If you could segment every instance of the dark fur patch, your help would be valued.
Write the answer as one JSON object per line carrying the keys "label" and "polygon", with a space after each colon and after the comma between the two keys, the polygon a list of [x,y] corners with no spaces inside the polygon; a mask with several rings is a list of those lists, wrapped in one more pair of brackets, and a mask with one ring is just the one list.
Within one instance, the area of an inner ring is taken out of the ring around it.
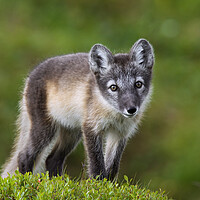
{"label": "dark fur patch", "polygon": [[114,56],[114,63],[119,66],[121,67],[125,67],[128,66],[128,65],[130,61],[130,56],[127,54],[117,54],[115,55]]}
{"label": "dark fur patch", "polygon": [[71,130],[63,128],[62,128],[60,132],[60,137],[56,145],[46,160],[46,167],[49,172],[50,177],[58,175],[62,175],[64,172],[64,166],[66,158],[69,155],[79,142],[82,135],[80,131],[78,130]]}

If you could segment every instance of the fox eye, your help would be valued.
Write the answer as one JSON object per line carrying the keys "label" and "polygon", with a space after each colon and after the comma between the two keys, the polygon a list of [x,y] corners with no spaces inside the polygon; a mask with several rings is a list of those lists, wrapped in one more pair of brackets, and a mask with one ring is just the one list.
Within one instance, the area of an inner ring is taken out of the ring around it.
{"label": "fox eye", "polygon": [[113,90],[113,92],[117,90],[118,88],[118,86],[116,85],[111,85],[110,88],[112,92]]}
{"label": "fox eye", "polygon": [[144,85],[143,84],[141,81],[138,81],[135,83],[135,87],[139,89],[140,88]]}

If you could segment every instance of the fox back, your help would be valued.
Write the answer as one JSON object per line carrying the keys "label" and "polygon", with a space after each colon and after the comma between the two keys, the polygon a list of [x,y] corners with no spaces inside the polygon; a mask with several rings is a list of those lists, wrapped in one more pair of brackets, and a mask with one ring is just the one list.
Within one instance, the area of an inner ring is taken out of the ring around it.
{"label": "fox back", "polygon": [[135,133],[138,124],[150,99],[152,91],[152,70],[154,63],[154,56],[153,49],[149,42],[144,39],[139,39],[133,46],[128,54],[117,54],[113,55],[104,45],[97,44],[92,47],[89,53],[80,53],[54,57],[47,60],[37,66],[29,75],[26,82],[21,103],[21,109],[18,124],[19,134],[16,140],[11,157],[4,167],[2,177],[6,177],[8,173],[13,174],[17,168],[23,174],[30,171],[35,173],[49,171],[50,176],[63,174],[67,157],[83,137],[88,163],[88,170],[89,176],[103,178],[108,178],[112,180],[116,177],[119,167],[120,160],[128,138]]}

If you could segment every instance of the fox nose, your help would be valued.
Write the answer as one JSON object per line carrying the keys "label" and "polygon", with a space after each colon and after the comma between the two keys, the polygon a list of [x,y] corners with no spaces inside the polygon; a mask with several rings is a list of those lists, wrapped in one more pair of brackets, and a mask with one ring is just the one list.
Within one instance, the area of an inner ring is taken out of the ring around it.
{"label": "fox nose", "polygon": [[132,115],[136,113],[137,112],[137,108],[136,107],[132,107],[128,109],[127,110],[128,114]]}

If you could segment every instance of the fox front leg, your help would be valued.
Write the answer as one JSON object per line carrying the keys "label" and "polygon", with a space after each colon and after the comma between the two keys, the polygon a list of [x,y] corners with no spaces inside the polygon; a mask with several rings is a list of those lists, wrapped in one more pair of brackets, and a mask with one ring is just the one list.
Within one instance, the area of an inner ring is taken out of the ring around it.
{"label": "fox front leg", "polygon": [[108,135],[106,143],[105,156],[105,162],[106,170],[108,175],[108,179],[112,181],[114,180],[118,172],[121,158],[123,152],[127,142],[127,139],[125,138],[119,138],[110,134],[111,135]]}
{"label": "fox front leg", "polygon": [[96,133],[93,129],[89,124],[85,124],[83,128],[83,135],[85,148],[87,155],[89,176],[92,177],[97,178],[95,177],[99,176],[99,179],[107,178],[107,174],[105,168],[103,152],[102,140],[102,136],[101,133]]}

